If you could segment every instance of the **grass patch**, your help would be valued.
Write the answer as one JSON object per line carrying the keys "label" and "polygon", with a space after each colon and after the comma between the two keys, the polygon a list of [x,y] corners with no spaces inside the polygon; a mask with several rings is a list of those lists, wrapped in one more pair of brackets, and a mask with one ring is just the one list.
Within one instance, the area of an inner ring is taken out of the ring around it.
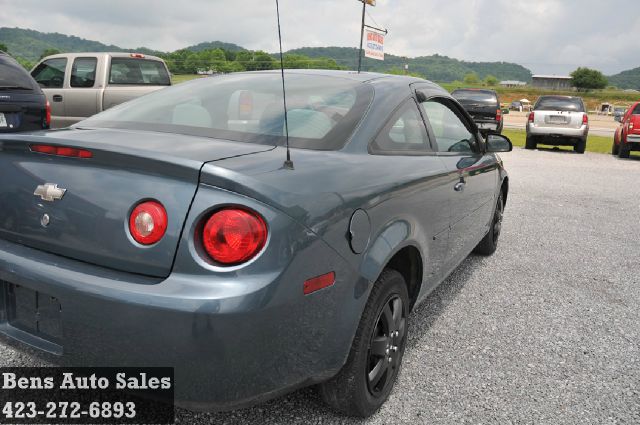
{"label": "grass patch", "polygon": [[203,78],[203,76],[192,74],[188,74],[190,75],[173,75],[171,76],[172,84],[177,84],[191,80],[198,78]]}
{"label": "grass patch", "polygon": [[[593,135],[589,135],[587,142],[586,150],[589,152],[600,153],[610,153],[611,151],[613,141],[612,137],[608,137]],[[515,147],[525,147],[526,132],[525,130],[509,129],[504,129],[503,134],[508,137],[509,137]],[[558,147],[561,149],[567,149],[572,150],[572,147]],[[548,145],[540,145],[544,147]]]}

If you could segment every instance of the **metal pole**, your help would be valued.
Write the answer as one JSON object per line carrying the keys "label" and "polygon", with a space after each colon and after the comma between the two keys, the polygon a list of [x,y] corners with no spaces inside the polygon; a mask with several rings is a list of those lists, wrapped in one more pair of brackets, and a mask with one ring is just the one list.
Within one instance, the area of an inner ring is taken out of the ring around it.
{"label": "metal pole", "polygon": [[358,62],[358,73],[362,72],[361,71],[363,44],[364,31],[365,23],[366,1],[367,0],[362,0],[363,5],[362,16],[361,37],[360,42],[360,46]]}

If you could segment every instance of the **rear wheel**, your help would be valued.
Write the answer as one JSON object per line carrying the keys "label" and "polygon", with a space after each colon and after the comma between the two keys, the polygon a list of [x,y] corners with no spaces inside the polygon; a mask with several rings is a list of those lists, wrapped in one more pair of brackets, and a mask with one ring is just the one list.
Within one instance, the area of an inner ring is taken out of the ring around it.
{"label": "rear wheel", "polygon": [[619,152],[618,154],[619,158],[626,159],[630,157],[630,153],[631,149],[630,145],[627,143],[623,143],[621,142],[619,146]]}
{"label": "rear wheel", "polygon": [[614,141],[612,145],[612,155],[617,156],[619,153],[619,145],[616,144],[614,139]]}
{"label": "rear wheel", "polygon": [[581,154],[584,154],[586,147],[586,139],[580,139],[574,146],[574,151]]}
{"label": "rear wheel", "polygon": [[475,253],[486,256],[491,255],[496,251],[500,234],[501,234],[502,225],[504,210],[504,200],[502,190],[501,190],[496,204],[493,218],[489,232],[476,247],[474,250]]}
{"label": "rear wheel", "polygon": [[319,392],[324,401],[336,411],[350,416],[367,417],[376,412],[389,396],[399,372],[406,343],[408,320],[409,298],[405,280],[397,270],[385,269],[373,287],[358,328],[346,363],[338,375],[329,381],[319,385]]}
{"label": "rear wheel", "polygon": [[533,136],[526,135],[525,149],[533,150],[537,148],[537,144]]}

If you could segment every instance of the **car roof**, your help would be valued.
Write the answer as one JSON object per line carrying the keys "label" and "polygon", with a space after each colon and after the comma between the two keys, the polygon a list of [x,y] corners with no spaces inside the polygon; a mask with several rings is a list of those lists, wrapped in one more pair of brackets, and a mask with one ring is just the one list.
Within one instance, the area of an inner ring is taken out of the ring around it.
{"label": "car roof", "polygon": [[137,59],[149,59],[162,61],[162,59],[156,56],[138,53],[136,52],[75,52],[73,53],[61,53],[53,55],[48,56],[42,59],[65,58],[72,58],[94,56],[101,57],[105,57],[128,58],[133,56],[131,55],[141,55],[144,57],[137,57]]}
{"label": "car roof", "polygon": [[453,93],[460,91],[471,91],[485,93],[496,94],[497,96],[497,92],[494,90],[489,89],[473,88],[458,88],[454,90]]}

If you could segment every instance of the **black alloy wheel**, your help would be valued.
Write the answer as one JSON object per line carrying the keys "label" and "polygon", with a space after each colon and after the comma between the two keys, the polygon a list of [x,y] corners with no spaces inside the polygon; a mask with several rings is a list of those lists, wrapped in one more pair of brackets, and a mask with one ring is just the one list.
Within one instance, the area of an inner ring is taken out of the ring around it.
{"label": "black alloy wheel", "polygon": [[377,397],[387,392],[388,387],[394,383],[399,366],[399,347],[404,338],[406,327],[406,310],[402,299],[397,295],[393,295],[385,304],[383,309],[379,312],[375,327],[370,339],[368,353],[368,359],[366,371],[367,387],[372,396]]}

